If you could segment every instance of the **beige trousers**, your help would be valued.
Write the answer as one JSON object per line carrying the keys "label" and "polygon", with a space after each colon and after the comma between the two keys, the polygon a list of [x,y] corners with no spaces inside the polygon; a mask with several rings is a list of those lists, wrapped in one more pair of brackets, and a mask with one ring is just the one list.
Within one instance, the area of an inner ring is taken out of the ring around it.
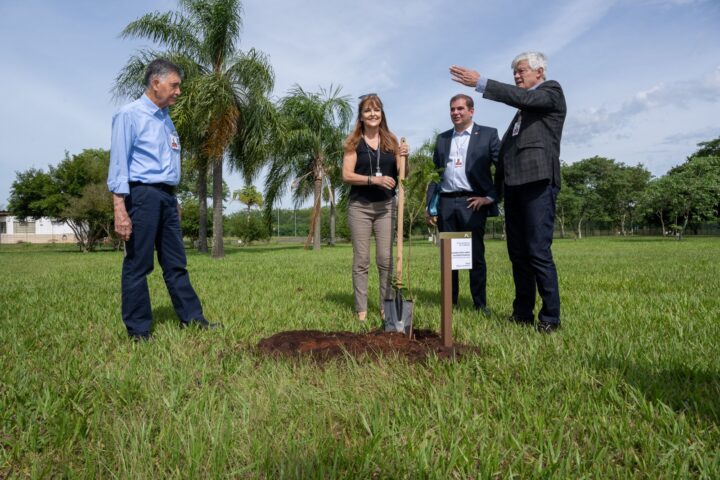
{"label": "beige trousers", "polygon": [[371,233],[375,233],[376,253],[375,257],[379,275],[379,304],[382,309],[383,300],[394,298],[394,292],[392,288],[392,248],[395,199],[385,201],[365,203],[350,200],[348,207],[348,222],[351,233],[353,249],[353,260],[352,275],[354,294],[355,312],[368,311],[368,274],[370,262],[370,245]]}

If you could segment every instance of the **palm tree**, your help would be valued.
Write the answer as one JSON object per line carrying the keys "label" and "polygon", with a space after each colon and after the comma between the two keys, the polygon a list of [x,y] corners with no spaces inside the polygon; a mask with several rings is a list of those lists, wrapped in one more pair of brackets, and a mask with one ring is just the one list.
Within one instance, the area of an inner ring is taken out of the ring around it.
{"label": "palm tree", "polygon": [[261,193],[251,183],[242,188],[233,192],[233,199],[237,200],[246,205],[247,206],[248,222],[249,224],[251,210],[253,206],[262,207],[263,205],[263,198]]}
{"label": "palm tree", "polygon": [[349,193],[350,190],[349,185],[342,183],[342,175],[343,155],[335,155],[328,158],[326,164],[326,174],[323,180],[324,187],[323,194],[323,200],[329,204],[329,232],[330,236],[328,244],[335,247],[336,239],[336,220],[338,204],[341,204],[343,200]]}
{"label": "palm tree", "polygon": [[[133,94],[142,89],[140,80],[147,63],[160,55],[176,63],[183,69],[185,76],[182,94],[173,108],[171,114],[185,149],[197,158],[198,178],[198,195],[201,201],[200,212],[206,211],[205,189],[208,170],[212,168],[213,190],[213,258],[224,257],[223,236],[223,165],[225,157],[229,155],[230,165],[248,179],[256,175],[267,152],[263,146],[274,121],[272,104],[267,98],[273,87],[274,79],[272,70],[264,54],[254,49],[242,53],[236,46],[242,22],[240,0],[178,0],[179,12],[149,13],[130,23],[121,33],[124,38],[133,37],[149,39],[168,48],[165,52],[142,50],[132,56],[117,79],[115,90],[117,94]],[[201,232],[205,228],[201,217]]]}
{"label": "palm tree", "polygon": [[408,160],[408,162],[412,167],[405,180],[405,206],[407,213],[407,227],[405,231],[409,238],[416,220],[425,212],[426,206],[426,193],[430,183],[440,181],[440,176],[435,167],[433,160],[433,155],[435,148],[435,139],[438,135],[434,135],[430,138],[425,140],[421,146],[415,150]]}
{"label": "palm tree", "polygon": [[[343,154],[342,143],[349,124],[352,112],[347,96],[340,96],[340,87],[321,90],[317,93],[310,93],[295,85],[281,101],[279,111],[282,123],[282,128],[279,141],[279,150],[271,161],[269,172],[266,179],[266,219],[270,216],[275,201],[281,197],[290,183],[293,189],[293,199],[296,206],[306,199],[312,194],[314,199],[309,232],[306,242],[306,249],[312,239],[314,250],[320,250],[320,214],[323,182],[330,182],[329,174],[341,159]],[[327,183],[329,190],[334,205],[334,189],[331,183]]]}

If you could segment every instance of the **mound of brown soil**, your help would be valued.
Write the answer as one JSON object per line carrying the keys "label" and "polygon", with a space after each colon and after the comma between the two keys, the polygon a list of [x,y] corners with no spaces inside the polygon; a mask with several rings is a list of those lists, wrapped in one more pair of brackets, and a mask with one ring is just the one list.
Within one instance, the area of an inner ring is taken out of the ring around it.
{"label": "mound of brown soil", "polygon": [[456,359],[468,354],[479,354],[479,348],[458,344],[449,348],[443,347],[441,338],[435,332],[428,330],[415,330],[413,339],[409,339],[402,334],[377,330],[366,333],[338,332],[323,332],[315,330],[299,330],[279,333],[260,341],[258,347],[261,352],[269,355],[294,357],[307,356],[320,360],[327,360],[347,354],[357,357],[368,356],[372,357],[397,355],[406,358],[410,361],[421,361],[433,355],[443,359]]}

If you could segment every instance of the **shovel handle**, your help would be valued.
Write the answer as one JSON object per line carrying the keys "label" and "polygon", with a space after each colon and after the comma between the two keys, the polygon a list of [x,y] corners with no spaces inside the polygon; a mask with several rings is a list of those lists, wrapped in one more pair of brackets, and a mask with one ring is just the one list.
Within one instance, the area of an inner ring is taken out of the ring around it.
{"label": "shovel handle", "polygon": [[[400,165],[398,169],[398,203],[397,207],[398,211],[397,216],[397,248],[396,283],[399,288],[402,288],[402,269],[403,247],[403,234],[404,212],[404,189],[405,169],[407,158],[404,154],[401,158]],[[405,137],[401,137],[400,144],[406,144],[406,140]]]}

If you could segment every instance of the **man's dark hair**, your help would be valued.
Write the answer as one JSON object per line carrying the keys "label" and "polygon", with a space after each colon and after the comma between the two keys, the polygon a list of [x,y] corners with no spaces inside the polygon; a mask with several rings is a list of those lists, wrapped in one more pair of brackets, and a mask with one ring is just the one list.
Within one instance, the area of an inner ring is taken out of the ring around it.
{"label": "man's dark hair", "polygon": [[473,98],[469,96],[464,94],[457,94],[450,99],[450,105],[457,100],[461,99],[465,99],[466,105],[468,109],[473,108],[474,108],[474,103]]}
{"label": "man's dark hair", "polygon": [[159,58],[154,60],[147,66],[144,77],[144,83],[145,87],[149,87],[153,78],[159,77],[163,77],[170,73],[174,73],[182,78],[182,73],[179,67],[166,59]]}

